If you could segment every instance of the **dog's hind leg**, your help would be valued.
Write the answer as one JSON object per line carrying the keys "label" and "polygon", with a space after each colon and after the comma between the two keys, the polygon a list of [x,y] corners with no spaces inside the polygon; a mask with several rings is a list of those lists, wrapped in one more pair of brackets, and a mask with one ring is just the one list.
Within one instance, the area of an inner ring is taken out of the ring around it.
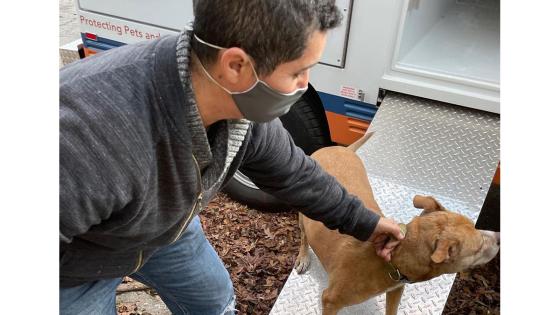
{"label": "dog's hind leg", "polygon": [[333,294],[334,290],[330,286],[322,292],[322,315],[336,315],[338,312],[343,306],[343,305],[336,301],[340,298]]}
{"label": "dog's hind leg", "polygon": [[393,290],[386,293],[386,310],[385,314],[388,315],[396,315],[398,310],[398,308],[404,289],[404,285],[402,285]]}
{"label": "dog's hind leg", "polygon": [[301,233],[301,239],[299,251],[295,264],[295,268],[298,274],[304,273],[308,268],[310,263],[309,252],[309,247],[303,223],[303,216],[300,212],[298,216],[298,221]]}

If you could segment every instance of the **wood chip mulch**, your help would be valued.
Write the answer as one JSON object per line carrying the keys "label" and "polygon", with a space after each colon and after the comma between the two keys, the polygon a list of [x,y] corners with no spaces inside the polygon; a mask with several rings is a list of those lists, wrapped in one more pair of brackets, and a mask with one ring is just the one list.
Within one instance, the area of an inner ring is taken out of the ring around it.
{"label": "wood chip mulch", "polygon": [[468,271],[457,274],[455,282],[452,288],[446,305],[443,314],[487,315],[496,315],[500,314],[500,252],[496,257],[487,264]]}
{"label": "wood chip mulch", "polygon": [[300,238],[296,212],[286,213],[265,213],[256,211],[231,200],[224,194],[220,193],[207,207],[200,215],[202,223],[208,239],[224,262],[229,272],[234,285],[237,301],[238,314],[268,314],[288,277],[293,267],[298,251]]}

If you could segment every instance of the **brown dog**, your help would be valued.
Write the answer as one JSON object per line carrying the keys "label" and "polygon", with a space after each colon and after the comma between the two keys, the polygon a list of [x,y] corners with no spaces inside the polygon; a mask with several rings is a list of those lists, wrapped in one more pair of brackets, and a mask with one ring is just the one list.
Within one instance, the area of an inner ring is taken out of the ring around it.
{"label": "brown dog", "polygon": [[[296,263],[296,270],[299,274],[305,271],[309,264],[308,243],[312,248],[328,274],[328,288],[324,290],[322,295],[323,315],[335,314],[343,307],[360,303],[379,294],[386,293],[386,314],[396,314],[405,283],[425,281],[446,273],[456,273],[487,262],[494,258],[499,249],[499,233],[477,230],[469,219],[459,214],[447,210],[432,197],[414,196],[413,205],[424,210],[420,215],[407,224],[405,239],[393,250],[391,263],[387,263],[377,255],[374,247],[371,242],[362,242],[352,237],[328,229],[321,223],[310,219],[300,214],[299,223],[302,234],[300,250]],[[370,133],[348,148],[340,147],[329,147],[316,151],[312,156],[328,173],[332,175],[351,193],[359,197],[368,208],[382,215],[379,207],[374,198],[363,163],[354,151],[370,137]]]}

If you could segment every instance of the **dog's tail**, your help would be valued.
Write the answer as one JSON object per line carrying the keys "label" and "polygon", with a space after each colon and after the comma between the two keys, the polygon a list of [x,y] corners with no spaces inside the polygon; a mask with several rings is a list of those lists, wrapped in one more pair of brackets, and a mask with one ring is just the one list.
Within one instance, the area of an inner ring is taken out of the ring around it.
{"label": "dog's tail", "polygon": [[373,130],[372,132],[367,133],[359,139],[347,147],[351,150],[355,152],[366,142],[368,141],[370,137],[374,134]]}

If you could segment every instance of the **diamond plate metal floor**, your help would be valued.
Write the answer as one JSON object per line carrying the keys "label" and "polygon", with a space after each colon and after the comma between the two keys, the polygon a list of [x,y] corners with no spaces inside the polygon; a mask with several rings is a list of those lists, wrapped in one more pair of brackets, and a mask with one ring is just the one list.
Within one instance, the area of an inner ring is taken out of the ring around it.
{"label": "diamond plate metal floor", "polygon": [[[374,136],[356,152],[364,162],[376,199],[385,215],[401,222],[408,222],[421,211],[412,206],[413,195],[420,194],[435,196],[446,208],[463,214],[476,221],[490,185],[499,160],[499,134],[500,124],[499,115],[474,110],[431,100],[390,92],[385,98],[368,130],[375,132]],[[328,281],[327,274],[313,253],[311,265],[306,274],[298,275],[293,269],[270,314],[276,315],[293,314],[321,314],[320,296]],[[455,275],[444,275],[427,282],[406,285],[399,309],[399,314],[442,314]],[[385,314],[385,295],[380,295],[360,304],[345,308],[339,314],[343,315],[366,314]]]}

